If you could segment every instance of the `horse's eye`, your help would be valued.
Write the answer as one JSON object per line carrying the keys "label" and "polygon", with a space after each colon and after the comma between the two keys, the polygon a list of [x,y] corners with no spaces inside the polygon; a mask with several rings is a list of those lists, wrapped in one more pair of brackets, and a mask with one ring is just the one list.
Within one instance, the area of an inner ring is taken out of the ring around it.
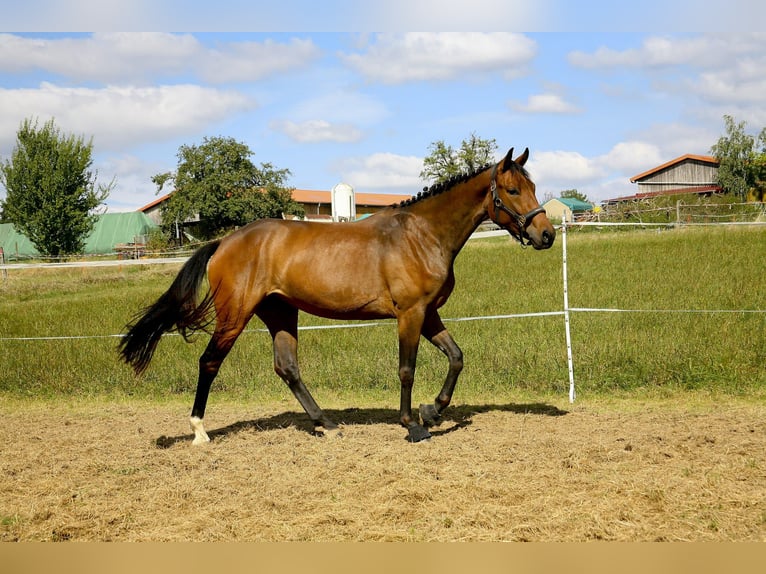
{"label": "horse's eye", "polygon": [[511,195],[519,195],[520,193],[518,189],[514,188],[510,188],[506,191]]}

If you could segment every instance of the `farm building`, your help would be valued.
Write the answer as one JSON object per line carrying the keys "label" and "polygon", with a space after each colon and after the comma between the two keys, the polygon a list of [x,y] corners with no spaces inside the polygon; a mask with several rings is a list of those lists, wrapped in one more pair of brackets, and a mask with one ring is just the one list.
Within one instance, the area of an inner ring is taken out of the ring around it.
{"label": "farm building", "polygon": [[[305,190],[295,189],[292,195],[294,200],[303,206],[308,219],[332,219],[332,199],[330,191]],[[357,217],[374,213],[385,207],[412,198],[408,195],[382,194],[354,192],[355,210]]]}
{"label": "farm building", "polygon": [[[294,189],[292,193],[293,200],[302,205],[309,220],[323,220],[330,221],[332,217],[332,195],[330,191]],[[359,217],[373,213],[389,205],[410,199],[411,195],[381,194],[355,192],[354,196],[355,200],[355,214]],[[161,207],[170,197],[172,193],[161,197],[154,201],[138,209],[138,211],[143,213],[157,225],[161,224]]]}
{"label": "farm building", "polygon": [[[122,246],[145,242],[145,237],[156,225],[142,213],[136,212],[110,213],[99,215],[93,229],[86,239],[84,253],[89,255],[113,253]],[[21,233],[10,223],[0,224],[0,244],[7,259],[35,257],[41,255],[27,237]]]}
{"label": "farm building", "polygon": [[0,223],[0,248],[3,252],[6,260],[21,257],[29,257],[39,255],[39,253],[31,242],[28,237],[18,231],[12,223]]}
{"label": "farm building", "polygon": [[632,177],[630,181],[638,185],[638,192],[634,195],[610,199],[605,203],[611,203],[652,198],[661,195],[700,194],[720,193],[722,190],[717,181],[719,162],[712,156],[686,154]]}
{"label": "farm building", "polygon": [[554,198],[544,203],[543,206],[547,213],[548,217],[560,221],[566,221],[570,222],[575,221],[579,217],[593,209],[593,205],[587,202],[574,198]]}

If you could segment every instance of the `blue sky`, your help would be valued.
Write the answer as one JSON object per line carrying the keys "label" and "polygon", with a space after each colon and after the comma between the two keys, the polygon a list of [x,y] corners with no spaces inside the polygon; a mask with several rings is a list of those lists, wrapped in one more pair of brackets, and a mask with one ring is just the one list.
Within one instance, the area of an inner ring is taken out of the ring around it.
{"label": "blue sky", "polygon": [[[755,30],[765,9],[733,0],[725,12],[705,11],[705,17],[678,18],[694,11],[693,2],[650,2],[616,12],[611,3],[539,1],[532,9],[517,1],[479,0],[436,16],[430,9],[443,3],[392,0],[377,9],[358,2],[223,2],[213,15],[209,3],[186,2],[186,17],[172,17],[180,2],[74,1],[67,12],[56,12],[51,1],[29,0],[22,8],[3,2],[12,12],[4,25],[18,31],[0,32],[0,158],[9,158],[20,122],[31,116],[42,123],[53,116],[61,131],[94,138],[94,166],[102,183],[115,178],[116,186],[107,203],[110,211],[133,210],[157,198],[151,175],[176,169],[179,145],[200,144],[205,136],[229,136],[250,146],[255,160],[291,170],[291,187],[328,190],[342,180],[361,192],[415,194],[425,185],[418,175],[430,144],[438,139],[457,147],[470,133],[497,141],[499,156],[512,147],[532,151],[528,165],[541,199],[574,187],[595,201],[635,192],[628,178],[685,153],[706,154],[723,131],[723,114],[732,115],[754,134],[766,125],[766,35]],[[180,29],[216,30],[202,33],[166,32]],[[413,34],[395,28],[433,29]],[[264,30],[260,32],[236,32],[242,27]],[[340,32],[339,28],[376,31]],[[98,30],[74,34],[66,30]]]}

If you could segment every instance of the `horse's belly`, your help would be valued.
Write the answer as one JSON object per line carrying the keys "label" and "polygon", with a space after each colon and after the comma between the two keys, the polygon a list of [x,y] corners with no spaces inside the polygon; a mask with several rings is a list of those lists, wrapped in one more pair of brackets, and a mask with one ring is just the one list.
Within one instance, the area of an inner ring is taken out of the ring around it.
{"label": "horse's belly", "polygon": [[390,301],[376,294],[364,293],[348,288],[330,288],[326,286],[310,290],[296,289],[281,289],[274,292],[294,306],[307,313],[331,319],[348,319],[355,320],[378,319],[393,316],[393,307]]}
{"label": "horse's belly", "polygon": [[329,304],[323,300],[320,301],[303,299],[299,300],[288,300],[296,307],[305,312],[325,318],[343,320],[365,320],[386,318],[393,316],[391,311],[383,306],[374,302],[370,302],[362,304],[350,302],[343,303],[338,301],[333,304]]}

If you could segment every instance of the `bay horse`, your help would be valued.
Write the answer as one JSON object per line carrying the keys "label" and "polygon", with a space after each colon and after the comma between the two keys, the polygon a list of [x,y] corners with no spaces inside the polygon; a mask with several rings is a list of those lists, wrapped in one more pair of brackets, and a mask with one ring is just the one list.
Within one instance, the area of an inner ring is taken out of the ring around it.
{"label": "bay horse", "polygon": [[[453,262],[468,238],[487,217],[523,244],[539,249],[551,248],[556,232],[535,197],[535,186],[524,167],[529,155],[528,148],[514,160],[512,147],[502,161],[431,187],[411,199],[385,208],[365,219],[351,223],[330,223],[269,219],[258,220],[198,249],[183,266],[167,291],[133,320],[119,342],[120,357],[140,375],[148,366],[163,332],[176,331],[186,335],[214,324],[211,339],[200,358],[198,382],[190,419],[195,445],[210,441],[203,424],[210,387],[229,351],[254,314],[263,321],[273,340],[274,370],[283,379],[314,424],[316,434],[339,435],[338,425],[327,417],[306,388],[301,377],[297,357],[299,310],[330,319],[358,320],[395,318],[398,324],[400,397],[400,422],[407,430],[410,443],[431,438],[427,428],[440,422],[442,412],[450,403],[463,363],[462,352],[445,327],[437,310],[446,303],[455,285]],[[420,423],[412,414],[411,397],[419,342],[421,335],[448,357],[446,381],[432,404],[419,405]],[[206,273],[209,286],[201,302],[197,296]]]}

